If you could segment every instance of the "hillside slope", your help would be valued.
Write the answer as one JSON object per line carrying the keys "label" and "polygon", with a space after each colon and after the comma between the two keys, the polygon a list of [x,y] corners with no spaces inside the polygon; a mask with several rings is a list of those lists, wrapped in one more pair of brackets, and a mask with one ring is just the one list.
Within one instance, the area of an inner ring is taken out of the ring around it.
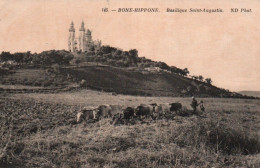
{"label": "hillside slope", "polygon": [[[51,92],[52,90],[56,92],[70,90],[85,80],[83,87],[90,89],[109,92],[113,92],[119,94],[123,94],[147,96],[162,96],[185,97],[189,96],[204,97],[226,97],[247,98],[251,98],[253,97],[243,96],[240,94],[226,91],[225,89],[221,89],[207,83],[185,77],[174,73],[164,72],[150,72],[137,69],[122,68],[110,66],[88,64],[84,66],[65,66],[61,67],[39,66],[41,67],[33,66],[25,66],[11,71],[10,73],[0,74],[1,78],[0,85],[5,87],[0,87],[0,90],[5,91],[7,90],[4,88],[13,88],[13,86],[20,86],[18,87],[14,87],[16,92],[19,92],[19,88],[22,86],[32,86],[33,88],[22,89],[23,92],[38,92],[38,90],[42,92]],[[42,87],[39,89],[34,87]]]}
{"label": "hillside slope", "polygon": [[[133,71],[123,68],[119,68],[108,66],[85,66],[81,67],[68,67],[61,69],[60,73],[65,76],[69,76],[73,77],[73,81],[79,82],[85,79],[87,88],[119,93],[122,94],[142,95],[153,96],[189,96],[212,97],[232,97],[231,93],[208,84],[180,76],[173,73],[162,72],[158,73],[144,73],[141,71]],[[236,94],[235,96],[240,96]]]}

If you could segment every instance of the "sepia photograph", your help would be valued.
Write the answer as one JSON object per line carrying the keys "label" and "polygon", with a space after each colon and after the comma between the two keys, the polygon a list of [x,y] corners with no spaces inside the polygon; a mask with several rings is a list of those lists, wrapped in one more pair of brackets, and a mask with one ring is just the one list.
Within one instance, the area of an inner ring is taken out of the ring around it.
{"label": "sepia photograph", "polygon": [[260,168],[260,14],[260,0],[220,0],[216,1],[198,0],[96,0],[0,0],[0,168],[234,168]]}

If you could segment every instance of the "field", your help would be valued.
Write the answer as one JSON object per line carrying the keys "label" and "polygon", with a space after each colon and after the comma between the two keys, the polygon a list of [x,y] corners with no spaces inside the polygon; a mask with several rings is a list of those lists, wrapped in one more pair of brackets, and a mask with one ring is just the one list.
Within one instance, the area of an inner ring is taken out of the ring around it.
{"label": "field", "polygon": [[134,106],[142,103],[149,104],[154,102],[159,103],[181,102],[186,111],[190,111],[191,98],[153,97],[114,95],[110,93],[85,90],[56,93],[0,94],[1,125],[0,138],[0,167],[61,167],[66,168],[75,167],[217,167],[260,167],[260,101],[248,99],[197,98],[204,101],[206,113],[197,115],[175,116],[173,120],[162,119],[154,121],[150,119],[140,120],[132,120],[126,123],[115,125],[111,124],[111,119],[104,119],[95,123],[90,121],[76,124],[75,119],[76,114],[83,106],[107,104],[118,104],[126,106]]}

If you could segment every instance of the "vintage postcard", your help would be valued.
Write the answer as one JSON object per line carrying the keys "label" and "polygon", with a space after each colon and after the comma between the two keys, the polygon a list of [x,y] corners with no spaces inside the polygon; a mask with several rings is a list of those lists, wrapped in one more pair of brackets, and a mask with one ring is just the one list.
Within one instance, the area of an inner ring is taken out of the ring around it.
{"label": "vintage postcard", "polygon": [[220,0],[216,1],[198,0],[96,0],[0,0],[0,168],[43,167],[79,168],[98,167],[115,168],[122,167],[208,167],[212,168],[233,167],[260,167],[260,59],[260,0]]}

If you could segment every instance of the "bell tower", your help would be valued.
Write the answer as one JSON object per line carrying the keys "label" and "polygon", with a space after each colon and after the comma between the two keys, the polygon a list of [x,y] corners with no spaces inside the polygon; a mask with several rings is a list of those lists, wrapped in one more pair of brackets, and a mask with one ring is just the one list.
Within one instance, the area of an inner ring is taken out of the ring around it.
{"label": "bell tower", "polygon": [[79,31],[79,50],[83,52],[87,51],[86,50],[86,46],[85,48],[86,43],[85,45],[86,38],[85,40],[85,30],[84,23],[83,20],[80,28]]}
{"label": "bell tower", "polygon": [[75,52],[76,48],[75,45],[75,31],[74,24],[72,21],[70,26],[69,33],[68,46],[68,50],[71,52]]}
{"label": "bell tower", "polygon": [[91,32],[88,28],[87,32],[86,37],[87,35],[87,40],[90,44],[92,41],[92,37]]}

